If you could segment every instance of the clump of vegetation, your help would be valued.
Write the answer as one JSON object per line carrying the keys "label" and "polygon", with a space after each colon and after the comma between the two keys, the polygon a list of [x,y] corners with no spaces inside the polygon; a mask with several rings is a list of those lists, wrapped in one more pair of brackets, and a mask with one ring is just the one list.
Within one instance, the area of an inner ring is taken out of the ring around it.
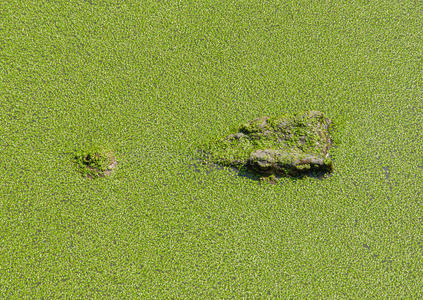
{"label": "clump of vegetation", "polygon": [[109,176],[117,164],[115,157],[111,151],[100,148],[94,147],[90,147],[92,148],[81,150],[74,150],[73,157],[77,165],[79,171],[83,176],[92,179],[96,179],[94,178]]}
{"label": "clump of vegetation", "polygon": [[329,133],[329,128],[332,122],[320,111],[311,111],[303,113],[273,117],[264,116],[241,125],[236,132],[222,139],[218,139],[207,146],[205,150],[207,161],[212,163],[248,171],[269,178],[261,178],[266,182],[275,182],[277,177],[289,176],[296,177],[301,177],[306,175],[323,174],[333,171],[333,163],[328,153],[333,143]]}
{"label": "clump of vegetation", "polygon": [[279,181],[278,180],[276,176],[272,174],[273,175],[268,176],[260,177],[260,182],[264,183],[275,184]]}

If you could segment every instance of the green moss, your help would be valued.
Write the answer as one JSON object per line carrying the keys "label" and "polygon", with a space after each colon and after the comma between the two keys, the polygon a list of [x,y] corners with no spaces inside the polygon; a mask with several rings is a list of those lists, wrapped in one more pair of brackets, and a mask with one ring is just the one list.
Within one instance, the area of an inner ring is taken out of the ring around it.
{"label": "green moss", "polygon": [[275,184],[280,181],[278,179],[275,175],[271,174],[273,175],[262,177],[260,178],[260,182],[265,183]]}
{"label": "green moss", "polygon": [[[258,164],[261,169],[272,168],[272,165],[285,166],[289,166],[300,160],[299,166],[294,167],[299,171],[305,171],[314,168],[309,164],[300,162],[302,158],[311,155],[315,158],[325,159],[325,163],[331,171],[333,167],[331,160],[327,157],[327,153],[330,146],[330,138],[328,130],[331,121],[322,114],[324,113],[313,111],[292,115],[285,115],[277,117],[272,117],[264,116],[243,124],[236,131],[224,138],[218,139],[212,142],[206,149],[209,158],[212,162],[227,166],[240,168],[252,162]],[[273,153],[274,157],[268,157],[270,154],[261,153],[259,158],[250,155],[256,151],[265,149],[278,151]]]}
{"label": "green moss", "polygon": [[269,123],[268,125],[267,123],[268,117],[260,117],[262,118],[258,118],[252,121],[241,125],[239,129],[239,133],[240,132],[251,135],[252,134],[261,132],[265,129],[270,129]]}
{"label": "green moss", "polygon": [[309,170],[311,169],[311,165],[309,164],[302,164],[304,165],[299,165],[295,167],[299,170]]}
{"label": "green moss", "polygon": [[93,178],[103,177],[109,174],[115,166],[116,162],[113,153],[109,150],[98,147],[91,147],[87,149],[83,149],[75,150],[73,154],[73,158],[78,170],[84,177]]}
{"label": "green moss", "polygon": [[333,161],[328,157],[327,156],[324,160],[324,164],[326,167],[328,171],[328,172],[332,172],[334,169]]}

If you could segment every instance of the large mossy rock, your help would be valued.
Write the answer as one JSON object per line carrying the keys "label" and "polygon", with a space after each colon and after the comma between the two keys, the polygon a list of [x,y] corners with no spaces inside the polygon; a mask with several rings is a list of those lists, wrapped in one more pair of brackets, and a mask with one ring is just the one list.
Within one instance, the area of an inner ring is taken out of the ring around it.
{"label": "large mossy rock", "polygon": [[329,150],[332,145],[329,129],[331,122],[324,114],[318,111],[309,111],[309,112],[293,115],[286,115],[278,117],[260,117],[240,126],[236,132],[214,142],[206,148],[207,159],[213,163],[245,170],[252,172],[264,177],[273,178],[284,176],[300,177],[312,174],[324,174],[333,171],[333,163],[329,155]]}

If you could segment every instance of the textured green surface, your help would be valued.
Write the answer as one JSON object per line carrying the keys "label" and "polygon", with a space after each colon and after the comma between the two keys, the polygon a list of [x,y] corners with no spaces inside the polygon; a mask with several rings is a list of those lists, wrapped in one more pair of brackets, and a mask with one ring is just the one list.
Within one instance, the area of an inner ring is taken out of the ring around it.
{"label": "textured green surface", "polygon": [[[327,298],[422,298],[423,275],[423,192],[423,79],[423,3],[419,1],[22,1],[0,0],[0,298],[104,297],[109,298],[151,297],[168,298],[292,297]],[[264,115],[279,115],[300,110],[323,110],[331,120],[339,120],[339,139],[343,142],[333,149],[335,172],[327,179],[284,180],[280,185],[262,185],[227,170],[189,169],[195,149],[215,136],[224,136],[240,123]],[[89,142],[108,146],[121,160],[114,176],[93,180],[80,177],[66,153]]]}
{"label": "textured green surface", "polygon": [[107,173],[112,171],[116,163],[115,159],[111,150],[105,149],[98,147],[94,147],[87,148],[77,149],[73,151],[72,156],[77,169],[83,176],[93,179],[101,177],[105,177]]}
{"label": "textured green surface", "polygon": [[206,153],[205,161],[242,170],[249,171],[258,175],[293,175],[297,176],[304,175],[303,169],[309,169],[313,166],[311,160],[327,171],[333,170],[333,163],[330,158],[329,151],[332,145],[329,129],[331,122],[322,112],[313,111],[286,115],[275,117],[263,116],[242,124],[237,130],[225,137],[219,137],[209,142],[201,151]]}

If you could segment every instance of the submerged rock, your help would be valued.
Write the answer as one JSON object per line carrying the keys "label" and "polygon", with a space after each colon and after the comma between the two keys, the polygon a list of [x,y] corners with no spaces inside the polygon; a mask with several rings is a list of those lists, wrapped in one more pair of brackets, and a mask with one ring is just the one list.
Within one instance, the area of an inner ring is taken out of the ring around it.
{"label": "submerged rock", "polygon": [[301,114],[272,117],[264,116],[241,125],[237,132],[217,141],[209,146],[206,152],[210,161],[217,164],[246,170],[266,177],[271,176],[273,182],[275,177],[288,176],[300,177],[317,173],[322,174],[333,171],[333,163],[328,152],[332,145],[329,129],[331,122],[324,114],[318,111],[311,111]]}

